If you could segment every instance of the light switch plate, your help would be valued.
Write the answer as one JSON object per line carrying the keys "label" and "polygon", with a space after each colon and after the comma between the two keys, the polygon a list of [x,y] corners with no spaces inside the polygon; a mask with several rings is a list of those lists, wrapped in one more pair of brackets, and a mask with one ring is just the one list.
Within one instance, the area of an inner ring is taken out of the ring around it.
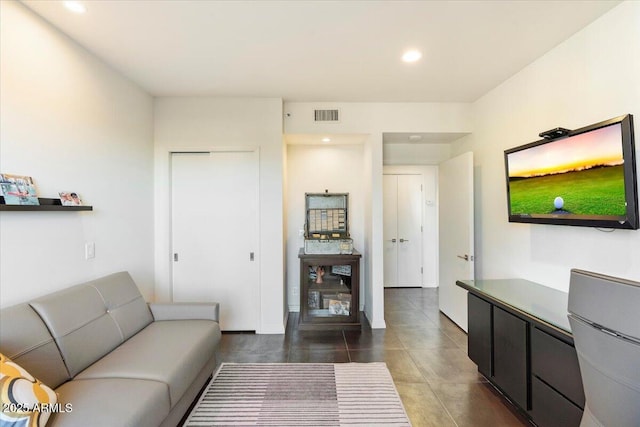
{"label": "light switch plate", "polygon": [[95,243],[93,242],[86,242],[85,245],[85,259],[87,260],[95,258]]}

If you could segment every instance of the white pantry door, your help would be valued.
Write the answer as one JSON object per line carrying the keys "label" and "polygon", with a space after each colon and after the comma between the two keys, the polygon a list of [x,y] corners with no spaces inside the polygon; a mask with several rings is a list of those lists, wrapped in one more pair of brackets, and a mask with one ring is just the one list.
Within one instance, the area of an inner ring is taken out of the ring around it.
{"label": "white pantry door", "polygon": [[220,329],[230,331],[252,331],[257,329],[258,315],[259,273],[257,258],[258,238],[258,155],[257,151],[231,152],[221,151],[198,153],[173,153],[171,160],[171,177],[173,272],[172,293],[174,302],[220,302]]}
{"label": "white pantry door", "polygon": [[439,240],[440,244],[439,257],[440,261],[439,274],[439,309],[464,330],[468,331],[467,296],[467,291],[457,286],[455,280],[474,280],[474,210],[473,153],[469,152],[439,164],[439,215],[440,231]]}
{"label": "white pantry door", "polygon": [[423,286],[422,273],[422,199],[422,175],[383,175],[383,207],[384,263],[384,287],[419,287]]}

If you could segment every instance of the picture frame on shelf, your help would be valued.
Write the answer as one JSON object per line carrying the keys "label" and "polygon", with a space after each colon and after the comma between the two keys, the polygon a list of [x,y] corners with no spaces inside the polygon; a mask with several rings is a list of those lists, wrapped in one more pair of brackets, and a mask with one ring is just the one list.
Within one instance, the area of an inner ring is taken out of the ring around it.
{"label": "picture frame on shelf", "polygon": [[38,199],[35,185],[32,177],[12,174],[0,174],[0,193],[4,198],[4,203],[7,205],[16,205],[35,206],[40,204]]}
{"label": "picture frame on shelf", "polygon": [[82,206],[83,204],[82,200],[80,198],[77,193],[73,192],[59,192],[60,201],[62,206]]}

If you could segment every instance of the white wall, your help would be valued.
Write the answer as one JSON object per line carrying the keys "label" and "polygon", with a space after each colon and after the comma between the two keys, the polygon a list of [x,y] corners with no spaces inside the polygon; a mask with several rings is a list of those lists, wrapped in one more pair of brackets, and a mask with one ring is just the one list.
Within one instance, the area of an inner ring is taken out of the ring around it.
{"label": "white wall", "polygon": [[[368,130],[374,130],[378,133],[388,132],[419,133],[467,133],[471,131],[471,105],[466,103],[366,103],[284,102],[284,112],[288,114],[285,119],[284,126],[286,134],[369,134]],[[313,109],[335,109],[340,109],[340,123],[314,123]]]}
{"label": "white wall", "polygon": [[[381,152],[382,144],[382,135],[370,135],[368,141],[364,143],[364,154],[362,160],[364,175],[364,245],[362,251],[361,272],[364,282],[363,290],[365,296],[360,300],[364,302],[364,312],[373,328],[386,328],[386,323],[384,319],[384,310],[383,263],[379,263],[378,268],[371,260],[374,256],[375,250],[374,241],[378,242],[379,248],[382,252],[383,235],[374,233],[374,225],[373,216],[377,214],[382,215],[382,203],[374,208],[374,194],[375,176],[381,172],[374,160],[378,146]],[[382,187],[380,183],[380,195],[382,198]],[[383,261],[383,257],[377,257],[378,260]],[[382,175],[379,180],[382,181]]]}
{"label": "white wall", "polygon": [[[508,223],[503,155],[505,149],[537,140],[539,132],[560,126],[573,129],[628,113],[635,114],[635,135],[638,140],[640,116],[640,2],[632,1],[621,4],[474,103],[474,134],[454,144],[455,153],[473,150],[475,159],[476,269],[476,278],[521,277],[563,290],[568,290],[570,268],[581,268],[640,281],[640,231],[620,230],[605,232],[592,228]],[[636,151],[640,147],[636,140]]]}
{"label": "white wall", "polygon": [[445,160],[451,158],[451,144],[447,143],[440,143],[436,144],[430,143],[386,143],[383,147],[383,161],[384,165],[436,165]]}
{"label": "white wall", "polygon": [[[299,283],[300,277],[298,251],[304,244],[304,239],[298,232],[303,229],[306,218],[305,205],[305,193],[324,193],[326,188],[331,193],[349,193],[349,230],[356,250],[362,252],[364,245],[364,215],[365,207],[364,196],[363,145],[289,145],[287,151],[287,172],[288,199],[287,222],[288,233],[287,252],[288,299],[290,311],[300,311]],[[364,280],[361,274],[360,280],[361,300],[361,309],[364,304],[363,295],[364,291],[363,286]]]}
{"label": "white wall", "polygon": [[[383,161],[383,132],[448,133],[462,133],[471,131],[471,104],[453,103],[333,103],[287,102],[284,106],[285,117],[284,126],[286,134],[366,134],[363,157],[365,179],[364,184],[364,229],[363,268],[365,313],[373,328],[384,328],[383,246],[382,189]],[[340,123],[314,123],[313,109],[331,109],[338,108],[341,116]],[[425,165],[432,160],[425,159]]]}
{"label": "white wall", "polygon": [[168,301],[171,297],[171,275],[169,161],[170,151],[205,151],[217,147],[259,147],[259,171],[260,249],[256,255],[256,261],[260,263],[260,317],[258,333],[284,333],[284,252],[283,233],[284,181],[282,126],[282,100],[275,98],[257,98],[163,97],[155,100],[154,130],[155,146],[155,183],[156,293],[158,299]]}
{"label": "white wall", "polygon": [[420,175],[422,179],[423,190],[422,193],[422,209],[423,239],[422,247],[423,251],[423,287],[438,287],[439,243],[438,238],[439,234],[438,211],[438,170],[437,166],[421,166],[405,165],[389,166],[385,165],[383,169],[383,174],[400,175]]}
{"label": "white wall", "polygon": [[[283,225],[282,244],[282,259],[285,261],[281,267],[283,272],[283,282],[285,285],[282,290],[283,306],[284,306],[283,315],[283,323],[286,329],[288,320],[289,308],[291,300],[288,296],[288,283],[289,279],[288,272],[287,255],[289,248],[288,241],[288,237],[290,230],[288,226],[288,216],[287,214],[289,206],[288,195],[288,159],[286,146],[286,142],[283,137],[282,163],[283,170],[282,195],[283,193],[282,208],[284,214],[281,219]],[[300,298],[293,298],[295,300]]]}
{"label": "white wall", "polygon": [[[40,197],[57,197],[59,191],[75,191],[89,204],[94,206],[94,212],[0,212],[0,283],[1,305],[7,306],[87,280],[121,270],[129,270],[147,300],[153,299],[153,249],[152,98],[22,5],[13,1],[1,1],[0,7],[0,172],[33,176]],[[84,246],[87,241],[95,242],[96,258],[84,260]]]}

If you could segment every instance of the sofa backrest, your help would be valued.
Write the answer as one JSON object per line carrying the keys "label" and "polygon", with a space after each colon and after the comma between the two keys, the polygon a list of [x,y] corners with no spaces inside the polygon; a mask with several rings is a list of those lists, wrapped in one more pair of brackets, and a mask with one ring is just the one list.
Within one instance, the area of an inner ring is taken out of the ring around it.
{"label": "sofa backrest", "polygon": [[22,366],[25,370],[48,386],[55,388],[70,379],[70,375],[54,340],[40,317],[28,304],[24,303],[0,310],[0,351],[15,362]]}
{"label": "sofa backrest", "polygon": [[59,349],[70,376],[73,377],[111,351],[123,342],[153,321],[150,311],[133,280],[127,272],[120,272],[53,293],[34,300],[30,304],[42,319],[53,337]]}
{"label": "sofa backrest", "polygon": [[87,285],[94,287],[100,294],[104,301],[107,311],[121,330],[124,340],[128,339],[135,334],[148,325],[154,320],[150,310],[146,302],[140,293],[135,283],[128,272],[120,272],[87,283]]}

